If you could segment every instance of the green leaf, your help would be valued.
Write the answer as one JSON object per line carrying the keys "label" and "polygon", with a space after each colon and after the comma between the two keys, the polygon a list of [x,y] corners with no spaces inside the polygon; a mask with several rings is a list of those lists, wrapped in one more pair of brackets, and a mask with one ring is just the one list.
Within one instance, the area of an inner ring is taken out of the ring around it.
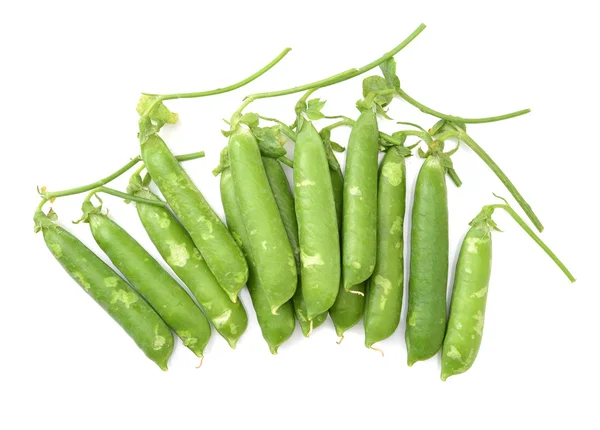
{"label": "green leaf", "polygon": [[147,114],[153,122],[157,123],[157,128],[160,129],[165,123],[174,124],[178,121],[178,114],[170,111],[163,103],[162,101],[158,101],[159,97],[156,96],[142,95],[136,108],[137,113],[141,116]]}
{"label": "green leaf", "polygon": [[390,59],[383,63],[379,66],[383,74],[385,79],[392,88],[397,90],[400,89],[400,81],[396,74],[396,63],[394,58],[390,58]]}
{"label": "green leaf", "polygon": [[284,137],[282,137],[279,126],[273,126],[271,127],[256,127],[252,129],[252,131],[257,140],[262,155],[269,158],[278,158],[286,154],[288,152],[282,146],[286,141]]}
{"label": "green leaf", "polygon": [[439,121],[435,123],[433,127],[431,128],[430,133],[431,135],[435,135],[446,126],[446,120],[442,119],[439,120]]}
{"label": "green leaf", "polygon": [[333,141],[329,140],[329,143],[333,151],[336,152],[341,153],[345,151],[345,148],[339,144]]}
{"label": "green leaf", "polygon": [[380,105],[381,104],[375,103],[376,113],[384,117],[385,119],[392,120],[392,118],[387,115],[387,111]]}
{"label": "green leaf", "polygon": [[[363,80],[362,86],[363,96],[365,98],[370,94],[374,92],[392,89],[394,89],[383,77],[377,76],[369,76]],[[392,94],[380,94],[376,95],[374,100],[376,104],[380,105],[381,107],[385,107],[390,104],[393,99],[394,95]]]}
{"label": "green leaf", "polygon": [[230,164],[228,152],[228,148],[226,145],[222,151],[221,150],[220,156],[220,160],[219,164],[212,172],[214,176],[218,176],[222,171],[229,167]]}
{"label": "green leaf", "polygon": [[240,118],[239,122],[247,125],[247,126],[251,128],[258,127],[259,123],[259,117],[257,114],[253,113],[246,113]]}
{"label": "green leaf", "polygon": [[307,117],[311,120],[315,120],[322,119],[324,115],[321,111],[327,101],[322,101],[318,98],[314,99],[308,100],[307,107],[305,111]]}

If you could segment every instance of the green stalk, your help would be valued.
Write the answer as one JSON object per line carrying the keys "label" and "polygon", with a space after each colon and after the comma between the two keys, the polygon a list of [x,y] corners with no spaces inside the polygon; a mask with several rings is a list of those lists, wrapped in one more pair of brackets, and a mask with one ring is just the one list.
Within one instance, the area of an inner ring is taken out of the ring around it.
{"label": "green stalk", "polygon": [[[107,184],[120,176],[129,170],[134,166],[141,161],[141,156],[138,155],[118,170],[106,177],[92,183],[78,187],[54,192],[39,192],[45,200],[52,200],[60,197],[79,194],[101,187]],[[205,154],[204,151],[176,156],[177,160],[181,162],[202,158]]]}
{"label": "green stalk", "polygon": [[187,98],[196,98],[210,96],[229,92],[248,84],[256,79],[271,69],[291,51],[291,48],[286,48],[274,59],[261,69],[245,79],[227,87],[211,90],[198,92],[184,93],[178,93],[165,95],[141,93],[145,95],[157,97],[162,100],[167,100]]}
{"label": "green stalk", "polygon": [[525,109],[503,115],[481,118],[464,118],[445,114],[430,108],[417,101],[400,88],[397,88],[397,94],[410,104],[416,107],[423,112],[439,118],[454,122],[466,124],[468,123],[472,124],[496,122],[520,116],[529,113],[531,109]]}
{"label": "green stalk", "polygon": [[234,117],[241,114],[244,108],[254,101],[259,99],[277,97],[296,93],[316,88],[323,88],[329,86],[351,79],[364,73],[378,66],[394,56],[405,47],[421,33],[425,29],[425,25],[421,24],[401,43],[381,57],[366,65],[358,69],[350,69],[346,71],[315,82],[283,90],[270,92],[258,93],[247,96],[238,110],[234,113]]}

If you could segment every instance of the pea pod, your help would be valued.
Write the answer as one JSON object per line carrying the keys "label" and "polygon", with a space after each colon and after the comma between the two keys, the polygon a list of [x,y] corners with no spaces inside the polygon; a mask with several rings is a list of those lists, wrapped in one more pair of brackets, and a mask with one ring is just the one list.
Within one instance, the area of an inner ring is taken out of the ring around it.
{"label": "pea pod", "polygon": [[86,200],[83,205],[84,216],[83,220],[89,224],[94,239],[116,267],[136,289],[150,304],[181,339],[184,345],[200,357],[210,337],[211,329],[206,317],[185,291],[139,243],[117,224],[102,213],[100,207],[94,207],[90,201]]}
{"label": "pea pod", "polygon": [[167,363],[173,349],[173,336],[169,328],[152,307],[128,284],[112,269],[74,236],[56,224],[39,209],[35,214],[34,218],[37,230],[41,230],[46,244],[54,256],[69,274],[125,331],[134,341],[143,352],[163,370],[167,371]]}
{"label": "pea pod", "polygon": [[225,226],[205,199],[199,190],[171,152],[161,137],[156,134],[152,134],[142,140],[141,153],[146,169],[156,184],[177,217],[190,235],[219,284],[229,296],[234,303],[237,299],[237,295],[246,282],[248,275],[248,269],[243,254]]}
{"label": "pea pod", "polygon": [[515,212],[507,203],[503,205],[491,205],[484,207],[478,216],[470,223],[471,227],[463,240],[455,270],[455,277],[448,325],[443,344],[441,380],[445,380],[450,376],[462,373],[471,368],[477,356],[481,344],[492,261],[492,231],[498,229],[491,217],[495,209],[501,208],[507,211],[513,218],[526,232],[552,259],[561,269],[572,283],[575,279],[564,265]]}
{"label": "pea pod", "polygon": [[307,309],[307,319],[311,320],[316,316],[327,311],[334,303],[338,292],[340,280],[340,246],[335,204],[326,153],[321,137],[310,121],[302,120],[295,144],[294,167],[295,208],[298,221],[302,285],[302,293]]}
{"label": "pea pod", "polygon": [[[333,322],[337,334],[342,337],[345,331],[357,324],[363,315],[365,299],[364,296],[364,286],[362,283],[353,286],[352,290],[359,293],[349,292],[345,290],[343,280],[340,284],[337,296],[333,306],[330,308],[329,313]],[[330,169],[330,174],[338,221],[340,229],[342,228],[343,198],[344,182],[340,167],[334,155],[330,152],[330,160],[335,164]],[[332,151],[329,147],[327,151]]]}
{"label": "pea pod", "polygon": [[[279,161],[272,158],[262,157],[263,163],[268,180],[280,213],[289,240],[294,252],[298,270],[300,263],[298,232],[298,227],[293,196],[285,173]],[[307,307],[302,292],[302,288],[298,286],[292,300],[295,314],[301,327],[302,332],[304,336],[309,337],[312,330],[318,327],[324,323],[327,317],[327,311],[314,317],[312,321],[307,318]],[[302,278],[298,277],[298,285],[302,285]]]}
{"label": "pea pod", "polygon": [[342,236],[343,250],[343,278],[345,289],[350,290],[354,286],[367,280],[371,275],[374,269],[376,261],[377,235],[377,182],[379,139],[379,134],[376,116],[373,110],[369,109],[362,112],[353,127],[348,143],[343,194],[343,232]]}
{"label": "pea pod", "polygon": [[[148,235],[163,258],[175,273],[185,284],[193,294],[218,333],[234,348],[247,327],[247,316],[241,301],[233,303],[225,292],[220,286],[187,232],[170,211],[166,208],[140,203],[136,204],[138,215]],[[141,177],[137,174],[132,177],[127,191],[134,195],[150,200],[158,200],[158,197],[142,184]]]}
{"label": "pea pod", "polygon": [[228,226],[234,236],[239,243],[247,258],[249,270],[249,277],[247,285],[257,317],[262,334],[273,354],[277,354],[279,346],[289,339],[293,333],[295,326],[294,314],[291,302],[287,302],[280,306],[276,315],[271,312],[271,306],[263,289],[259,278],[251,251],[250,241],[245,229],[242,213],[238,207],[231,171],[227,168],[221,172],[220,187],[222,201]]}
{"label": "pea pod", "polygon": [[404,248],[403,231],[406,195],[405,164],[404,158],[396,147],[391,147],[384,156],[379,170],[377,220],[377,260],[375,268],[367,286],[366,300],[364,320],[365,336],[365,345],[369,348],[375,343],[385,339],[392,335],[398,326],[401,312],[404,281]]}
{"label": "pea pod", "polygon": [[417,177],[412,214],[408,309],[406,329],[406,341],[409,366],[420,360],[425,360],[435,355],[442,346],[446,324],[446,293],[448,273],[448,216],[447,191],[445,179],[446,171],[440,156],[435,153],[426,158]]}
{"label": "pea pod", "polygon": [[249,241],[250,250],[262,288],[271,306],[271,312],[276,313],[279,307],[291,299],[295,292],[297,284],[297,271],[293,252],[274,197],[269,185],[256,140],[249,130],[240,125],[230,135],[228,147],[231,174],[235,190],[236,201],[240,210]]}

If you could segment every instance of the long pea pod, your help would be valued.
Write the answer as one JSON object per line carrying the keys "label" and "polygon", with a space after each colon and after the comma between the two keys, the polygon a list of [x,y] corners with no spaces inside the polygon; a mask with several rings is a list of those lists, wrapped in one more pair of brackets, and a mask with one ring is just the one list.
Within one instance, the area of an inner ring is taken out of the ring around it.
{"label": "long pea pod", "polygon": [[[295,209],[294,197],[292,193],[285,173],[279,161],[272,158],[263,157],[262,159],[270,186],[276,201],[287,234],[295,256],[298,270],[300,270],[300,254],[298,234],[298,226]],[[292,300],[294,311],[300,325],[302,333],[305,337],[309,337],[312,331],[324,323],[327,317],[327,312],[317,315],[311,320],[308,319],[308,315],[307,306],[302,293],[302,278],[298,277],[298,286]]]}
{"label": "long pea pod", "polygon": [[343,281],[346,290],[357,290],[352,287],[365,281],[371,276],[375,266],[377,242],[377,183],[379,140],[378,126],[375,112],[371,109],[362,111],[351,132],[347,150],[343,196],[343,222],[342,231]]}
{"label": "long pea pod", "polygon": [[[171,212],[167,208],[139,203],[136,206],[138,215],[149,237],[165,261],[190,290],[219,334],[234,348],[247,327],[247,316],[243,306],[239,300],[233,303],[217,281],[188,233]],[[143,185],[140,175],[136,174],[131,178],[128,192],[136,196],[150,200],[159,199],[149,188]]]}
{"label": "long pea pod", "polygon": [[374,343],[384,340],[392,335],[398,326],[400,319],[404,282],[404,240],[403,235],[406,195],[406,171],[404,157],[397,147],[391,147],[386,153],[380,165],[378,185],[377,232],[377,262],[373,273],[367,284],[364,321],[365,335],[365,345],[370,349]]}
{"label": "long pea pod", "polygon": [[111,261],[124,276],[149,303],[182,340],[184,345],[201,358],[211,334],[210,324],[202,312],[187,293],[138,242],[116,223],[101,212],[101,207],[96,207],[89,201],[90,195],[84,202],[82,207],[84,214],[83,221],[88,223],[95,240]]}
{"label": "long pea pod", "polygon": [[435,355],[441,347],[446,327],[446,294],[448,274],[448,210],[446,180],[446,169],[439,154],[432,154],[427,157],[420,170],[416,182],[412,212],[408,308],[406,330],[406,341],[409,366],[420,360],[425,360]]}
{"label": "long pea pod", "polygon": [[[365,301],[364,293],[365,289],[362,283],[353,286],[353,290],[359,293],[349,292],[345,289],[343,279],[340,283],[338,293],[334,305],[330,308],[329,313],[334,325],[337,335],[343,338],[345,331],[357,324],[363,316]],[[340,166],[330,148],[327,149],[329,153],[330,167],[330,174],[339,228],[341,233],[343,219],[343,202],[344,180]]]}
{"label": "long pea pod", "polygon": [[267,178],[256,139],[248,129],[238,125],[229,137],[228,149],[231,171],[237,204],[241,212],[258,278],[270,304],[272,313],[276,313],[279,307],[290,300],[296,291],[297,283],[296,261],[274,197]]}
{"label": "long pea pod", "polygon": [[171,208],[191,237],[214,276],[233,302],[237,300],[238,293],[246,282],[248,275],[248,269],[243,254],[225,226],[188,175],[173,155],[161,137],[154,133],[141,140],[141,155],[147,170]]}
{"label": "long pea pod", "polygon": [[294,173],[295,207],[298,223],[302,285],[302,293],[307,309],[307,317],[309,321],[330,309],[334,303],[339,289],[340,279],[340,247],[336,209],[327,157],[321,137],[310,121],[301,119],[295,144],[294,159]]}
{"label": "long pea pod", "polygon": [[470,223],[471,227],[463,239],[455,271],[455,277],[448,325],[442,348],[442,362],[441,379],[445,380],[451,376],[465,372],[472,366],[478,354],[482,338],[488,291],[492,262],[492,242],[491,238],[493,230],[497,230],[496,224],[491,217],[495,209],[504,209],[551,258],[560,268],[572,283],[576,280],[564,265],[555,255],[513,210],[508,204],[486,205],[477,217]]}
{"label": "long pea pod", "polygon": [[248,262],[249,276],[247,285],[257,317],[262,334],[268,345],[271,353],[276,354],[280,345],[292,336],[295,326],[294,311],[291,302],[287,302],[280,306],[276,315],[271,312],[271,306],[264,291],[257,273],[248,236],[245,229],[242,212],[237,205],[236,191],[230,169],[228,168],[221,172],[220,185],[221,197],[228,226],[244,252]]}
{"label": "long pea pod", "polygon": [[119,324],[145,354],[163,370],[167,371],[167,363],[173,349],[173,336],[169,328],[152,307],[128,284],[111,268],[73,235],[58,225],[48,216],[38,209],[34,216],[37,231],[41,230],[46,244],[53,255],[67,272],[84,290],[91,297]]}

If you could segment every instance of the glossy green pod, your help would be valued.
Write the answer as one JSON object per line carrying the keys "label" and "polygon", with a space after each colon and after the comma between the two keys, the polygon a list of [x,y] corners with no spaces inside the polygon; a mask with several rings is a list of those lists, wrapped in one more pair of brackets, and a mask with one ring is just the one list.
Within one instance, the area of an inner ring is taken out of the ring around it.
{"label": "glossy green pod", "polygon": [[261,285],[271,305],[271,312],[276,313],[279,307],[290,300],[296,291],[297,283],[297,273],[294,255],[264,169],[257,141],[250,131],[242,127],[238,127],[229,138],[228,149],[231,175],[233,179],[237,204],[241,212],[252,256]]}
{"label": "glossy green pod", "polygon": [[322,139],[310,121],[303,120],[295,142],[294,169],[295,208],[298,224],[301,264],[302,294],[306,305],[307,319],[311,320],[316,316],[329,310],[335,301],[338,292],[340,280],[340,245],[336,210],[327,158]]}
{"label": "glossy green pod", "polygon": [[90,202],[86,200],[82,209],[86,215],[84,221],[89,223],[92,234],[95,240],[111,261],[124,276],[149,303],[182,340],[184,345],[198,356],[202,356],[211,334],[210,324],[200,309],[186,292],[138,242],[116,223],[100,212],[100,208],[94,208]]}
{"label": "glossy green pod", "polygon": [[271,306],[264,291],[257,275],[256,268],[251,252],[250,242],[244,226],[242,211],[238,208],[233,181],[230,169],[225,169],[221,174],[220,185],[221,197],[228,226],[234,236],[239,243],[247,258],[249,270],[249,277],[247,285],[257,317],[262,334],[273,354],[277,354],[279,346],[292,336],[295,326],[294,313],[291,302],[287,302],[279,307],[277,314],[271,313]]}
{"label": "glossy green pod", "polygon": [[110,267],[74,236],[56,224],[40,211],[37,211],[34,217],[36,228],[41,230],[46,244],[54,256],[67,272],[84,290],[97,303],[119,324],[145,354],[163,370],[167,371],[167,363],[173,349],[173,336],[169,328],[152,307],[128,284]]}
{"label": "glossy green pod", "polygon": [[[363,316],[365,301],[364,293],[365,289],[363,284],[354,285],[352,289],[353,290],[364,294],[362,295],[345,291],[343,279],[340,283],[337,297],[332,308],[330,308],[329,313],[334,324],[336,332],[339,336],[343,336],[344,332],[358,323]],[[343,199],[344,179],[339,166],[336,161],[337,168],[330,168],[330,174],[339,226],[342,227]],[[336,159],[333,156],[332,160]]]}
{"label": "glossy green pod", "polygon": [[[184,283],[192,293],[219,334],[234,348],[247,327],[247,315],[241,301],[232,302],[226,292],[222,289],[187,232],[172,213],[167,208],[141,203],[136,203],[137,213],[149,237],[163,258],[175,273]],[[151,200],[158,200],[157,196],[144,186],[139,175],[135,175],[130,182],[128,191],[136,196]]]}
{"label": "glossy green pod", "polygon": [[386,153],[380,166],[378,186],[377,261],[374,271],[367,284],[364,320],[365,336],[365,345],[370,348],[374,343],[381,341],[391,336],[398,326],[400,319],[404,281],[404,243],[403,234],[406,196],[405,163],[404,158],[396,148],[392,147]]}
{"label": "glossy green pod", "polygon": [[[298,230],[294,199],[285,173],[280,162],[272,158],[263,157],[262,159],[270,186],[276,201],[289,241],[293,248],[298,270],[300,270],[300,260]],[[298,286],[292,299],[295,315],[301,327],[301,331],[305,337],[309,337],[312,331],[324,323],[327,317],[327,311],[314,317],[311,322],[308,318],[307,306],[302,293],[302,280],[300,276],[298,282]]]}
{"label": "glossy green pod", "polygon": [[412,365],[417,361],[425,360],[434,356],[442,346],[446,324],[446,296],[448,273],[448,214],[447,191],[445,179],[446,171],[439,156],[431,155],[426,159],[421,168],[416,182],[412,214],[409,285],[408,294],[408,308],[406,330],[406,343],[408,355],[408,364]]}
{"label": "glossy green pod", "polygon": [[488,289],[491,272],[492,256],[492,250],[491,229],[487,222],[484,220],[473,225],[466,235],[462,243],[456,268],[449,320],[442,348],[442,364],[441,379],[445,380],[450,376],[465,372],[471,367],[477,356],[481,343],[483,331]]}
{"label": "glossy green pod", "polygon": [[148,172],[177,217],[190,235],[216,279],[234,303],[239,292],[245,284],[248,276],[248,269],[243,254],[225,226],[188,175],[171,152],[161,137],[156,134],[151,134],[141,146],[141,155]]}

